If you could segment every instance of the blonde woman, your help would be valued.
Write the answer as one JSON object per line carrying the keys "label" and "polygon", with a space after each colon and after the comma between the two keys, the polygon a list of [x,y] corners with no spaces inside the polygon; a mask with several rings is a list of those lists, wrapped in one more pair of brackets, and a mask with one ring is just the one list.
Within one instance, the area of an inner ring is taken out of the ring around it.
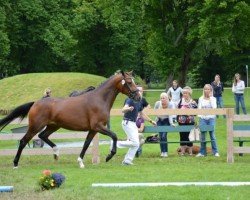
{"label": "blonde woman", "polygon": [[244,100],[244,95],[245,85],[244,81],[240,79],[240,74],[238,73],[236,73],[234,77],[234,80],[232,88],[232,92],[234,93],[234,97],[236,105],[236,114],[239,114],[239,105],[240,103],[244,114],[247,114]]}
{"label": "blonde woman", "polygon": [[[174,109],[175,107],[174,103],[170,102],[169,103],[168,94],[164,92],[160,94],[160,101],[157,101],[155,104],[154,109]],[[161,157],[168,157],[168,151],[167,136],[167,132],[161,132],[159,133],[160,139],[160,145],[161,153]],[[167,115],[163,116],[157,116],[157,121],[156,119],[157,126],[171,125],[174,126],[173,119],[174,116],[172,115],[169,116]]]}
{"label": "blonde woman", "polygon": [[[192,94],[192,89],[188,86],[187,86],[182,89],[182,97],[178,106],[179,109],[184,109],[197,108],[197,103],[193,100],[191,96]],[[189,133],[191,132],[180,132],[180,142],[181,150],[180,155],[184,155],[186,151],[187,148],[188,150],[189,155],[192,155],[192,149],[193,143],[190,142],[189,137]],[[185,125],[194,125],[195,123],[195,119],[193,115],[187,116],[189,115],[179,115],[177,120],[180,126]]]}
{"label": "blonde woman", "polygon": [[[216,99],[217,98],[213,97],[213,93],[212,86],[209,84],[205,84],[204,88],[203,89],[203,95],[199,98],[198,107],[200,109],[206,109],[217,108]],[[217,157],[221,156],[219,155],[216,141],[215,132],[215,115],[198,115],[200,118],[199,124],[200,126],[205,125],[210,125],[214,126],[213,131],[209,131],[210,139],[211,139],[212,153],[215,154],[213,155]],[[206,142],[205,144],[206,136],[206,132],[201,132],[201,146],[199,154],[198,153],[196,157],[202,157],[206,156]]]}

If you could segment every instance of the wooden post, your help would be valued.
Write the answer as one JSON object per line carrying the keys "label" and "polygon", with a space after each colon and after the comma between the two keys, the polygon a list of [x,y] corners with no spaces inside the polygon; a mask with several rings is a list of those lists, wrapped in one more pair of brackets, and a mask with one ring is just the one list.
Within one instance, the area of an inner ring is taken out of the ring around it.
{"label": "wooden post", "polygon": [[233,123],[234,109],[230,108],[228,109],[227,110],[227,116],[226,114],[227,122],[227,161],[228,163],[232,163],[234,162],[233,149],[234,148],[233,145]]}
{"label": "wooden post", "polygon": [[93,139],[92,154],[92,163],[96,164],[100,163],[99,147],[99,133],[97,133]]}

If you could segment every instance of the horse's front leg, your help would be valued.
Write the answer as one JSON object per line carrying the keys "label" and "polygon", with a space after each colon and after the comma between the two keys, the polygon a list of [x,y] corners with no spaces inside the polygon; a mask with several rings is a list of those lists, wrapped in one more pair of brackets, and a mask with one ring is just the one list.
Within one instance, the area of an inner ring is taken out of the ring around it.
{"label": "horse's front leg", "polygon": [[80,168],[84,168],[85,167],[83,161],[83,159],[85,155],[86,151],[88,148],[90,144],[97,132],[92,130],[91,129],[88,133],[88,134],[84,143],[83,149],[82,150],[77,160],[80,166]]}

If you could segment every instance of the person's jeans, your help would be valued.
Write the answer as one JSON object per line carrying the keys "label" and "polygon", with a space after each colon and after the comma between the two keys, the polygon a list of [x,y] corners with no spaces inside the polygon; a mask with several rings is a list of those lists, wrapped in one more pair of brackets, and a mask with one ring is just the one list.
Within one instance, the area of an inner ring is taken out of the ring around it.
{"label": "person's jeans", "polygon": [[222,96],[218,96],[220,97],[216,97],[217,107],[218,108],[224,108],[224,104],[223,101]]}
{"label": "person's jeans", "polygon": [[241,113],[239,111],[239,105],[240,103],[244,114],[247,114],[245,105],[244,100],[244,95],[242,94],[234,94],[234,97],[236,105],[236,114],[237,114]]}
{"label": "person's jeans", "polygon": [[[215,130],[212,131],[209,131],[210,138],[211,142],[212,150],[213,154],[218,153],[217,142],[216,144]],[[200,152],[202,155],[206,155],[206,142],[205,144],[206,138],[206,132],[201,132],[201,145]],[[214,128],[215,129],[215,120],[214,118],[204,119],[200,118],[199,123],[200,126],[205,125],[212,125]]]}
{"label": "person's jeans", "polygon": [[[164,152],[168,152],[167,136],[167,132],[159,132],[160,142],[160,146],[161,152],[166,153]],[[157,126],[159,126],[170,125],[169,120],[168,118],[167,118],[163,120],[159,119],[157,122]]]}
{"label": "person's jeans", "polygon": [[[216,98],[217,108],[224,108],[224,104],[222,96],[218,96],[220,97],[214,97]],[[225,117],[227,116],[223,115],[224,118],[227,118]],[[220,115],[217,115],[217,119],[219,116]]]}

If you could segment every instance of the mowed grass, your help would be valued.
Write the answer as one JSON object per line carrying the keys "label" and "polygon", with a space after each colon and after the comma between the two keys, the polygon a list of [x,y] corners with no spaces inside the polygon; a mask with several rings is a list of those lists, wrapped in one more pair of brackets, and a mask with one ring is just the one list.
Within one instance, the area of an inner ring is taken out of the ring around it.
{"label": "mowed grass", "polygon": [[2,95],[0,97],[0,109],[12,109],[22,104],[27,102],[39,100],[43,95],[45,89],[49,87],[52,89],[52,97],[67,97],[72,91],[77,90],[82,90],[90,86],[95,86],[95,87],[99,86],[102,82],[106,80],[106,78],[94,75],[81,73],[31,73],[29,74],[24,74],[11,77],[0,80],[0,90]]}
{"label": "mowed grass", "polygon": [[[0,193],[0,199],[46,199],[50,200],[57,199],[129,199],[200,199],[248,199],[250,194],[250,186],[228,187],[216,186],[154,187],[112,188],[95,188],[91,187],[92,183],[113,183],[142,182],[191,182],[195,181],[202,182],[211,181],[215,182],[220,181],[250,181],[250,155],[246,154],[241,158],[235,153],[235,164],[227,164],[227,145],[226,120],[221,117],[216,121],[216,134],[221,157],[217,158],[211,155],[203,158],[199,158],[187,156],[182,157],[178,156],[176,150],[179,144],[169,144],[169,158],[160,158],[159,144],[145,144],[143,147],[143,152],[142,156],[134,160],[135,166],[122,166],[121,163],[128,149],[118,149],[117,153],[110,162],[106,163],[105,158],[109,151],[109,145],[100,145],[101,163],[97,165],[92,165],[90,154],[85,157],[85,169],[80,169],[76,161],[78,155],[61,155],[60,160],[55,162],[51,156],[22,156],[17,170],[12,169],[13,156],[0,156],[0,186],[9,185],[14,185],[14,193]],[[66,176],[66,181],[60,188],[49,191],[41,191],[38,186],[38,181],[44,169],[49,169],[55,172],[60,172]],[[111,117],[111,129],[122,139],[127,138],[121,127],[121,121],[122,117]],[[230,89],[226,89],[224,95],[224,102],[226,107],[234,107],[233,96]],[[160,92],[144,92],[152,108],[155,101],[159,99]],[[125,95],[119,95],[114,105],[115,108],[122,108]],[[11,142],[7,142],[0,141],[1,148],[11,146],[16,149],[16,141]],[[169,133],[168,136],[169,141],[178,141],[179,137],[178,133]],[[249,95],[247,90],[245,97],[248,112],[250,112]],[[201,89],[194,90],[193,97],[198,98],[202,93]],[[44,88],[44,84],[37,95],[37,99],[39,99]],[[101,136],[101,139],[110,139],[105,136]],[[63,96],[60,92],[54,96]],[[66,86],[62,85],[57,88],[66,88]],[[68,89],[64,96],[72,89]],[[4,130],[9,131],[10,126]],[[70,85],[72,81],[66,84]],[[15,106],[19,103],[13,103]]]}
{"label": "mowed grass", "polygon": [[[80,199],[110,199],[114,198],[119,199],[247,199],[250,194],[249,186],[230,187],[220,186],[191,186],[179,187],[175,186],[167,187],[144,187],[122,188],[95,188],[91,187],[92,183],[117,183],[166,182],[205,182],[250,181],[250,176],[249,172],[250,168],[250,155],[246,154],[242,157],[235,154],[235,164],[228,164],[226,160],[226,150],[227,152],[225,119],[219,118],[217,122],[216,132],[219,150],[222,157],[217,158],[211,155],[203,158],[199,158],[187,156],[181,157],[175,152],[179,144],[169,144],[169,158],[160,158],[159,144],[145,144],[143,147],[143,152],[142,156],[134,160],[135,166],[122,166],[121,163],[128,149],[118,149],[117,153],[110,162],[106,163],[105,158],[109,151],[109,145],[100,145],[101,163],[97,165],[91,164],[91,155],[86,155],[85,161],[86,169],[80,169],[76,160],[78,155],[61,155],[60,160],[55,162],[51,156],[22,156],[17,170],[12,169],[13,156],[0,156],[0,185],[14,185],[14,193],[0,193],[0,199]],[[38,180],[43,169],[49,169],[55,172],[63,173],[66,177],[65,183],[58,189],[47,191],[41,191],[38,186]],[[112,128],[120,137],[124,139],[125,135],[120,126],[121,121],[121,117],[114,117],[111,121]],[[179,141],[178,133],[169,133],[168,138],[171,141]],[[103,140],[109,138],[102,136]]]}

